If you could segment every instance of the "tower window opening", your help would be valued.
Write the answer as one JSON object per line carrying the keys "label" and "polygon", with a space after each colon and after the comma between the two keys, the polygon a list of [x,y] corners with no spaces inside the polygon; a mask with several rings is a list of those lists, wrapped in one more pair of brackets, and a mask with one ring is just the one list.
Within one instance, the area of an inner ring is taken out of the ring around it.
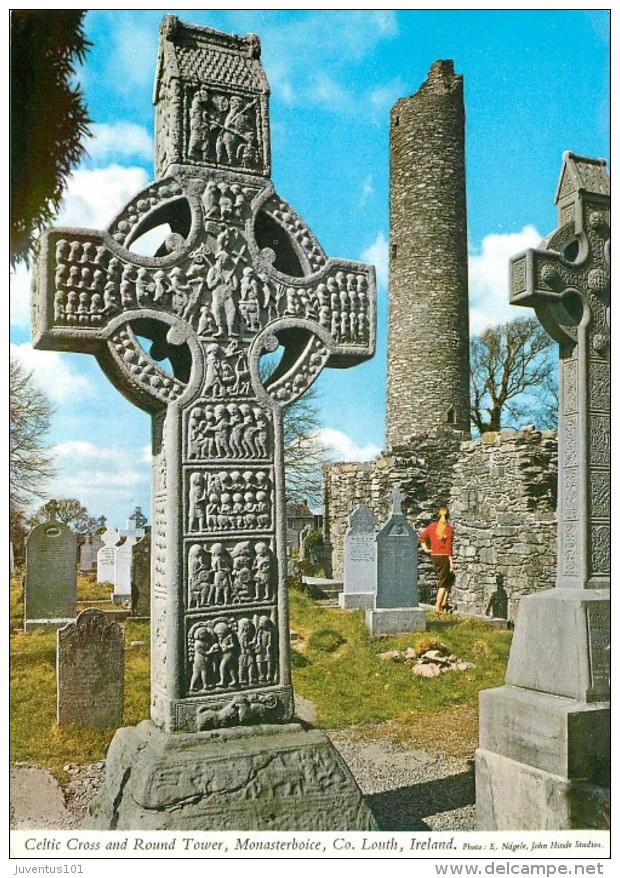
{"label": "tower window opening", "polygon": [[446,419],[448,424],[453,425],[454,425],[456,420],[455,418],[455,414],[454,407],[452,406],[448,409]]}
{"label": "tower window opening", "polygon": [[391,257],[392,259],[396,259],[397,255],[397,244],[392,242],[391,247]]}

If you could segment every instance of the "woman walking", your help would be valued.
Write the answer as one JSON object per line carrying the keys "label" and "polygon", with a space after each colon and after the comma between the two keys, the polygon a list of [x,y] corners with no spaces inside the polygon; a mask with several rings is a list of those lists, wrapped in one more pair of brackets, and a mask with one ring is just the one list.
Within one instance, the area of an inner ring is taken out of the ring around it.
{"label": "woman walking", "polygon": [[438,613],[444,612],[446,608],[450,591],[452,586],[454,570],[453,547],[453,538],[454,530],[448,522],[449,514],[447,507],[443,506],[438,509],[437,521],[433,522],[420,533],[419,538],[423,551],[431,556],[431,560],[438,578],[438,587],[435,608]]}

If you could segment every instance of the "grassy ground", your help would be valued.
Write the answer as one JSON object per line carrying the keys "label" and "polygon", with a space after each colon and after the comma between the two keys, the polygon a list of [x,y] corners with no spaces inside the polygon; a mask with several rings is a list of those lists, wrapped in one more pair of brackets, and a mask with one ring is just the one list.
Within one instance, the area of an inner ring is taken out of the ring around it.
{"label": "grassy ground", "polygon": [[[292,652],[293,676],[296,693],[314,702],[317,709],[317,725],[324,728],[354,727],[357,735],[368,739],[383,738],[412,747],[438,750],[450,755],[473,755],[478,736],[478,692],[482,689],[503,685],[512,632],[493,629],[481,622],[428,613],[427,631],[372,640],[369,636],[362,611],[342,611],[322,608],[300,592],[290,591],[291,627],[304,639]],[[463,672],[451,672],[435,678],[415,677],[409,665],[378,659],[378,653],[394,650],[433,648],[440,643],[460,659],[474,663],[475,667]],[[330,640],[334,644],[333,652],[321,647]]]}
{"label": "grassy ground", "polygon": [[[115,730],[95,731],[77,727],[58,727],[56,723],[56,632],[23,632],[23,593],[20,576],[11,579],[10,622],[12,633],[10,640],[10,762],[23,762],[51,770],[61,782],[69,779],[63,766],[103,760]],[[134,725],[149,716],[150,662],[150,644],[149,623],[126,620],[125,625],[125,688],[124,725]],[[78,577],[78,611],[110,595],[111,586],[97,586],[85,577]],[[143,645],[130,646],[133,641]]]}
{"label": "grassy ground", "polygon": [[[478,741],[478,691],[503,684],[511,637],[510,632],[494,630],[478,622],[428,614],[428,631],[372,640],[366,629],[363,612],[322,608],[301,592],[290,590],[291,626],[301,637],[291,652],[295,692],[314,703],[317,713],[316,725],[325,729],[350,728],[352,735],[369,740],[380,739],[415,748],[439,751],[447,755],[472,756]],[[11,632],[11,655],[10,728],[11,760],[51,769],[61,782],[67,778],[63,766],[103,760],[115,729],[98,732],[56,725],[55,632],[24,634],[21,579],[15,576],[11,582],[10,620]],[[126,648],[124,725],[133,725],[149,716],[149,623],[128,620],[124,623]],[[463,672],[452,672],[430,679],[416,677],[408,664],[380,660],[378,654],[392,649],[431,648],[442,643],[460,659],[473,662],[476,667]],[[79,609],[110,596],[110,588],[80,577],[78,584]]]}

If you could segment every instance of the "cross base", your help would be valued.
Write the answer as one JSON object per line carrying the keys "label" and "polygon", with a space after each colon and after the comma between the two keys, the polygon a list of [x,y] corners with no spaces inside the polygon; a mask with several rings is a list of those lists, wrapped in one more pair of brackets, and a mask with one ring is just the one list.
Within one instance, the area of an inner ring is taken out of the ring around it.
{"label": "cross base", "polygon": [[609,829],[610,742],[609,663],[609,591],[556,589],[521,599],[505,686],[480,692],[480,746],[476,753],[476,793],[477,829],[487,831]]}
{"label": "cross base", "polygon": [[105,784],[93,807],[91,828],[101,830],[288,831],[366,831],[378,829],[376,822],[347,766],[326,736],[316,729],[307,730],[299,723],[256,726],[250,729],[237,728],[190,734],[167,734],[147,720],[137,726],[119,729],[110,746],[107,759]]}

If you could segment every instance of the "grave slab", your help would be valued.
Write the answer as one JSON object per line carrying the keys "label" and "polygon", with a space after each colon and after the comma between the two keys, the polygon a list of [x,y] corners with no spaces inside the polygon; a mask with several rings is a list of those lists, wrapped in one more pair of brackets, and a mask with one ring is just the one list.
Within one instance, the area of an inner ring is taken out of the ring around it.
{"label": "grave slab", "polygon": [[343,590],[339,595],[339,606],[343,609],[373,608],[377,586],[377,563],[376,518],[372,510],[365,506],[359,506],[349,515],[349,524],[344,541],[344,579]]}
{"label": "grave slab", "polygon": [[53,630],[62,627],[76,615],[77,590],[77,536],[64,524],[57,519],[57,506],[52,500],[47,506],[49,517],[47,521],[33,528],[26,539],[26,570],[24,592],[24,627],[26,631],[38,630]]}
{"label": "grave slab", "polygon": [[116,728],[122,724],[124,703],[124,633],[122,627],[100,610],[89,608],[81,612],[75,621],[57,631],[56,675],[57,679],[57,721],[59,726],[74,725],[92,729]]}

